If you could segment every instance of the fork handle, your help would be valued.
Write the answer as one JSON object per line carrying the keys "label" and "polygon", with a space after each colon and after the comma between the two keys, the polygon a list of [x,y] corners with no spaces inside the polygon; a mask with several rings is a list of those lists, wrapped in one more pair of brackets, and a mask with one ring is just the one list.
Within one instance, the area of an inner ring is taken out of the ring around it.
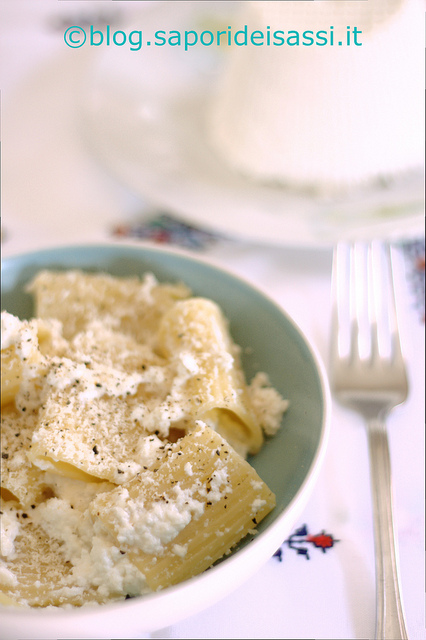
{"label": "fork handle", "polygon": [[373,419],[368,422],[368,433],[374,521],[376,570],[376,597],[377,601],[376,640],[408,640],[405,624],[399,585],[393,518],[392,499],[391,469],[388,440],[385,422],[380,419]]}

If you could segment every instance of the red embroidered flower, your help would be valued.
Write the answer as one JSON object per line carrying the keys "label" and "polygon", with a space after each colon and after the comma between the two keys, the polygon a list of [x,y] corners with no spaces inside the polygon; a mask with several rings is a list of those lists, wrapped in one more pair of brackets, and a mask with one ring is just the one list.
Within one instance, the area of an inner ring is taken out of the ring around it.
{"label": "red embroidered flower", "polygon": [[332,535],[326,534],[325,535],[324,530],[321,534],[313,535],[309,535],[305,538],[307,542],[312,542],[316,548],[317,547],[321,548],[325,553],[325,549],[333,547],[335,541]]}
{"label": "red embroidered flower", "polygon": [[[315,535],[308,534],[308,529],[306,523],[303,526],[299,528],[287,539],[283,542],[290,548],[296,551],[297,555],[304,555],[309,561],[309,543],[320,549],[325,553],[327,549],[333,548],[335,542],[339,542],[331,534],[327,534],[324,530],[320,533]],[[276,557],[282,562],[282,547],[273,555]]]}

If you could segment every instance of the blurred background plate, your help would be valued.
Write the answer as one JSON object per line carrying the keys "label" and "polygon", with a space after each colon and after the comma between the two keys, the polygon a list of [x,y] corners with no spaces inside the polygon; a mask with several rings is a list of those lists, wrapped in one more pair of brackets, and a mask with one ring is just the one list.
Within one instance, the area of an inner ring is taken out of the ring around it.
{"label": "blurred background plate", "polygon": [[358,190],[349,196],[321,198],[282,187],[259,184],[233,172],[211,149],[208,142],[207,118],[210,101],[220,72],[229,54],[229,47],[204,47],[154,46],[155,30],[225,30],[229,24],[236,24],[235,15],[242,3],[214,2],[193,3],[175,2],[171,11],[170,3],[161,3],[146,10],[129,25],[143,31],[145,44],[138,50],[131,50],[129,46],[100,48],[92,62],[81,107],[85,138],[94,154],[114,176],[137,194],[193,223],[238,237],[269,243],[303,247],[329,247],[338,239],[349,237],[370,238],[376,236],[392,239],[409,238],[423,232],[423,171],[411,173],[389,182]]}

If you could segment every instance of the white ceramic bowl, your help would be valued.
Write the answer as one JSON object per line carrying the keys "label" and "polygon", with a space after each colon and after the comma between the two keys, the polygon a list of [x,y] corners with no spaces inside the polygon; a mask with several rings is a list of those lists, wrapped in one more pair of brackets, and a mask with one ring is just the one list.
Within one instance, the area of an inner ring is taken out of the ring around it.
{"label": "white ceramic bowl", "polygon": [[24,291],[24,285],[41,268],[67,269],[74,268],[103,270],[115,275],[129,275],[152,271],[160,280],[171,281],[182,280],[191,287],[195,294],[212,298],[221,306],[230,321],[231,331],[236,342],[243,347],[243,366],[249,379],[258,370],[267,371],[273,385],[291,402],[280,430],[250,462],[277,496],[277,507],[260,523],[258,535],[246,538],[231,554],[205,573],[166,590],[146,596],[92,608],[50,610],[50,609],[29,610],[1,607],[0,638],[5,640],[24,639],[77,638],[123,638],[140,637],[197,613],[223,598],[256,572],[279,548],[292,529],[311,492],[323,458],[329,429],[329,393],[323,366],[299,329],[284,311],[259,291],[243,280],[207,262],[178,251],[147,246],[95,245],[50,249],[5,259],[2,264],[2,308],[22,317],[29,317],[32,313],[31,299]]}

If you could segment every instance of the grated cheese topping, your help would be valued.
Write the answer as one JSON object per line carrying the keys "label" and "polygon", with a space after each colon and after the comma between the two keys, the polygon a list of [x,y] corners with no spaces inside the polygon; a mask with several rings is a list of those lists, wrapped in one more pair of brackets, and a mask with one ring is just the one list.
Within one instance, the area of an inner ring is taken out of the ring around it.
{"label": "grated cheese topping", "polygon": [[[259,374],[247,386],[239,362],[239,347],[232,342],[225,319],[214,302],[193,298],[185,285],[160,284],[151,273],[140,279],[70,271],[63,273],[41,272],[28,287],[35,297],[38,318],[23,321],[7,312],[1,312],[2,347],[1,516],[0,590],[21,606],[82,606],[149,593],[155,581],[148,569],[144,571],[136,553],[147,555],[154,563],[170,556],[180,563],[191,562],[192,544],[180,535],[200,520],[203,539],[212,526],[209,514],[218,506],[225,512],[234,491],[229,456],[244,465],[243,457],[250,451],[250,430],[272,434],[278,429],[287,404],[271,386],[265,374]],[[254,476],[246,484],[252,495],[251,512],[238,517],[249,518],[249,528],[238,521],[236,536],[252,531],[252,518],[266,506],[264,482]],[[214,537],[225,545],[215,559],[231,550],[233,524],[214,529]],[[200,443],[183,463],[185,437]],[[217,437],[206,448],[205,435],[217,431]],[[211,550],[203,559],[206,569],[211,561]],[[158,481],[159,473],[168,484],[166,490]],[[208,476],[203,475],[205,465],[210,466]]]}

